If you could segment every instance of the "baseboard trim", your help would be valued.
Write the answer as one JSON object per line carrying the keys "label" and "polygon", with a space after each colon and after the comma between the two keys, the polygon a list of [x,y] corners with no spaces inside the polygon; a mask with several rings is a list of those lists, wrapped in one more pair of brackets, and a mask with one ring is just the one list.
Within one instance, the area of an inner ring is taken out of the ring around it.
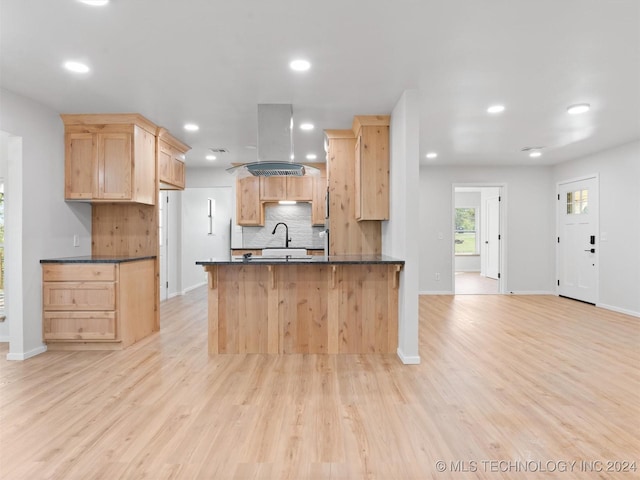
{"label": "baseboard trim", "polygon": [[454,292],[452,291],[421,291],[417,294],[422,295],[454,295]]}
{"label": "baseboard trim", "polygon": [[508,294],[511,295],[552,295],[556,296],[558,295],[554,292],[550,291],[509,291]]}
{"label": "baseboard trim", "polygon": [[631,316],[640,318],[640,312],[638,312],[610,305],[598,303],[595,303],[597,307],[624,314]]}
{"label": "baseboard trim", "polygon": [[397,350],[397,354],[403,364],[408,365],[415,365],[420,364],[420,357],[419,355],[413,356],[409,356],[405,355],[403,351],[399,348]]}
{"label": "baseboard trim", "polygon": [[184,295],[194,290],[203,286],[207,285],[207,282],[203,282],[186,288],[183,290],[182,291],[182,295]]}
{"label": "baseboard trim", "polygon": [[43,353],[47,351],[47,345],[43,345],[41,346],[26,352],[20,353],[7,353],[6,359],[10,361],[23,361],[35,356]]}

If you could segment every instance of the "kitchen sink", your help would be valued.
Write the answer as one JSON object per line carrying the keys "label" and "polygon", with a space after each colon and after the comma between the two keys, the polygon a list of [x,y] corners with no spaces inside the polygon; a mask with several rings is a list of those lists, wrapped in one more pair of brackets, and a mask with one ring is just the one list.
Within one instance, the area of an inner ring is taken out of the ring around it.
{"label": "kitchen sink", "polygon": [[262,250],[262,256],[271,258],[275,257],[280,258],[290,257],[301,258],[308,258],[312,256],[307,254],[307,250],[303,248],[266,248]]}

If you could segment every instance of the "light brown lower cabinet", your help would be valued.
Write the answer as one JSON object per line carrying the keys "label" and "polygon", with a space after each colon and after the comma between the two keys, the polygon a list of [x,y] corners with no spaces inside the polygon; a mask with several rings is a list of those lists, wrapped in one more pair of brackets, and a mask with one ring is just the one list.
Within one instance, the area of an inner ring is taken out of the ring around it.
{"label": "light brown lower cabinet", "polygon": [[122,349],[153,333],[155,326],[155,288],[154,259],[147,259],[118,263],[42,263],[43,287],[43,340],[51,350]]}

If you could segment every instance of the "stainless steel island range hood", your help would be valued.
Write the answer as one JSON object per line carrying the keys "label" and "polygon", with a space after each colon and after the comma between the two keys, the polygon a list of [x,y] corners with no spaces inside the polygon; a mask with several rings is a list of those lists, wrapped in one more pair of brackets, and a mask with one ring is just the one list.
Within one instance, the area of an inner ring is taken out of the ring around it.
{"label": "stainless steel island range hood", "polygon": [[226,170],[231,173],[246,173],[256,176],[301,176],[319,171],[315,168],[294,162],[293,141],[293,113],[291,104],[258,104],[258,137],[257,141],[258,161],[240,165],[236,165]]}

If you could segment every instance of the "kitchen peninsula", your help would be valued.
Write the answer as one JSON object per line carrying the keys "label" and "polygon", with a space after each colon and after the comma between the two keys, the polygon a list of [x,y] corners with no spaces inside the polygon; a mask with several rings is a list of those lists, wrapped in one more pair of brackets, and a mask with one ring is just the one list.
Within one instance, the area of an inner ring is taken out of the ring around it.
{"label": "kitchen peninsula", "polygon": [[231,353],[330,353],[396,353],[398,341],[398,291],[399,273],[405,262],[380,255],[339,255],[335,256],[310,256],[306,258],[272,258],[268,257],[212,259],[195,262],[204,267],[208,274],[208,354]]}

